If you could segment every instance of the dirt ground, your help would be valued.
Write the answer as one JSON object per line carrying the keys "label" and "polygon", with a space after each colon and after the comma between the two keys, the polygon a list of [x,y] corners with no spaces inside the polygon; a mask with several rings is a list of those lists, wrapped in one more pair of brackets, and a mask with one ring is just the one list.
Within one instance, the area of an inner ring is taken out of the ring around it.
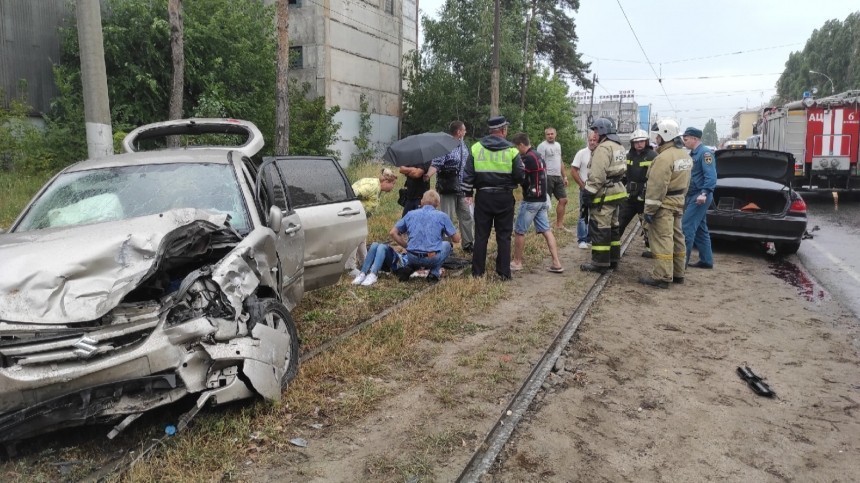
{"label": "dirt ground", "polygon": [[[860,323],[817,287],[799,290],[773,275],[771,263],[758,253],[718,252],[714,271],[690,269],[685,284],[659,290],[637,284],[635,278],[648,270],[650,261],[639,257],[641,246],[637,239],[565,352],[564,368],[553,374],[486,481],[859,481],[860,463]],[[372,414],[351,426],[310,426],[295,435],[306,439],[309,445],[269,459],[266,464],[249,466],[239,479],[256,481],[454,481],[542,352],[578,304],[595,275],[579,272],[578,267],[589,255],[572,244],[561,252],[566,272],[558,276],[537,265],[515,276],[509,297],[494,309],[467,321],[480,329],[455,340],[425,343],[420,349],[422,364],[394,368],[392,378],[382,382],[394,395]],[[734,372],[739,365],[749,365],[778,394],[773,400],[756,395]]]}

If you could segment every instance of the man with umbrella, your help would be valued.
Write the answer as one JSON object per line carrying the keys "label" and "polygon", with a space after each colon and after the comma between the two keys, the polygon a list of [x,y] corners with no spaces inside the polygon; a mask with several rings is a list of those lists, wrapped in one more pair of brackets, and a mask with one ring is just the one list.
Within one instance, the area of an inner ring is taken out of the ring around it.
{"label": "man with umbrella", "polygon": [[460,145],[460,140],[446,133],[441,132],[437,133],[425,133],[409,136],[393,143],[383,155],[383,159],[399,167],[400,173],[407,176],[406,185],[406,200],[402,216],[405,216],[407,212],[419,208],[422,196],[429,188],[429,180],[425,180],[425,175],[429,169],[431,160],[449,153]]}
{"label": "man with umbrella", "polygon": [[495,116],[488,120],[489,135],[472,145],[463,178],[463,187],[469,197],[475,192],[475,206],[474,211],[475,233],[472,263],[472,276],[477,277],[483,276],[485,272],[487,246],[491,228],[495,228],[498,248],[496,260],[496,272],[504,280],[511,279],[511,242],[515,205],[513,190],[523,182],[524,167],[519,152],[513,144],[506,140],[508,123],[504,116]]}
{"label": "man with umbrella", "polygon": [[473,218],[462,188],[462,178],[469,151],[463,140],[467,131],[463,121],[454,121],[449,124],[448,134],[461,141],[459,146],[445,155],[433,159],[429,170],[425,176],[425,181],[436,175],[436,191],[440,194],[441,202],[439,209],[448,215],[453,220],[457,218],[462,238],[462,247],[465,253],[472,253],[474,233]]}

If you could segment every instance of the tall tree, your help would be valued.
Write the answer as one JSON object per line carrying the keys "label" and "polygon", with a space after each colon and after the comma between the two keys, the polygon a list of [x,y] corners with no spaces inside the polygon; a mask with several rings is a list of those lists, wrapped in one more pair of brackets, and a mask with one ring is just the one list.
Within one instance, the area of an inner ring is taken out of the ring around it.
{"label": "tall tree", "polygon": [[[471,136],[480,137],[486,133],[485,124],[490,112],[490,84],[493,7],[492,0],[449,1],[445,3],[439,17],[445,21],[424,18],[425,42],[421,52],[414,52],[405,71],[406,83],[409,87],[404,93],[403,135],[432,130],[444,130],[450,121],[456,119],[464,121]],[[522,37],[525,24],[523,12],[517,10],[521,3],[507,3],[500,27],[501,42],[500,61],[500,113],[508,118],[514,126],[520,126],[536,139],[541,139],[544,127],[551,123],[558,131],[558,139],[568,151],[579,142],[573,127],[572,103],[568,96],[567,83],[558,75],[542,67],[527,86],[525,112],[520,112],[522,66],[524,61]]]}
{"label": "tall tree", "polygon": [[[860,11],[849,15],[843,22],[835,19],[827,21],[820,29],[815,30],[807,41],[802,51],[792,52],[786,62],[784,70],[777,82],[777,93],[772,102],[781,103],[799,99],[804,91],[809,91],[814,87],[818,87],[818,96],[829,95],[831,91],[830,79],[836,93],[850,89],[860,89]],[[809,72],[814,71],[822,74]]]}
{"label": "tall tree", "polygon": [[702,141],[705,145],[711,146],[715,146],[718,144],[717,125],[714,119],[712,117],[705,125],[703,130],[703,134]]}
{"label": "tall tree", "polygon": [[[182,107],[183,101],[185,63],[184,50],[184,40],[182,10],[182,0],[169,0],[168,7],[168,13],[170,28],[170,38],[172,65],[173,69],[169,107],[168,120],[180,119],[184,116]],[[179,145],[179,136],[169,136],[168,141],[169,145],[175,147]]]}

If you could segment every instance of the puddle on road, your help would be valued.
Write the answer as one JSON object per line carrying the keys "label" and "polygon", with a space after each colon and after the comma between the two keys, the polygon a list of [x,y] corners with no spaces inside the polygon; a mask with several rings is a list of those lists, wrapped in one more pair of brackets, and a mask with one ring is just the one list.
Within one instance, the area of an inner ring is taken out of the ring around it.
{"label": "puddle on road", "polygon": [[813,302],[819,302],[831,300],[830,294],[821,285],[816,282],[803,270],[792,262],[785,260],[776,260],[769,263],[771,274],[796,288],[798,293],[808,301]]}

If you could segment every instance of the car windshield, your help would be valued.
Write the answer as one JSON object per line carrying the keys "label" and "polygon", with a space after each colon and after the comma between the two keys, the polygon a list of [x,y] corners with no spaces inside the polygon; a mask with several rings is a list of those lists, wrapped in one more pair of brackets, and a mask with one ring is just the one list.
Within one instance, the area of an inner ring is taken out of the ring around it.
{"label": "car windshield", "polygon": [[230,223],[238,232],[247,232],[249,227],[248,215],[234,171],[229,165],[217,164],[157,164],[116,167],[66,173],[59,175],[34,203],[15,230],[20,232],[54,227],[80,225],[119,220],[155,214],[178,208],[195,208],[230,214]]}

